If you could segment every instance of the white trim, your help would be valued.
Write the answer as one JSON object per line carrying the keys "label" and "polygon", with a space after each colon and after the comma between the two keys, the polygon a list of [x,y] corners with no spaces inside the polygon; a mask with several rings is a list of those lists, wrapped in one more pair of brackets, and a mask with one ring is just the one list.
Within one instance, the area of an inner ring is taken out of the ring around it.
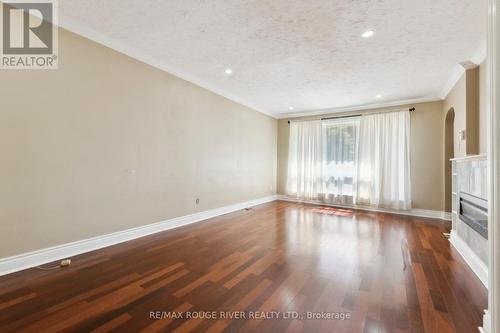
{"label": "white trim", "polygon": [[487,42],[485,39],[484,41],[477,51],[475,55],[471,58],[471,61],[476,64],[481,65],[486,59],[487,61]]}
{"label": "white trim", "polygon": [[[435,212],[442,213],[443,215],[443,217],[441,219],[448,221],[452,221],[452,214],[454,213],[450,212],[443,212],[437,211]],[[455,213],[456,215],[456,212]]]}
{"label": "white trim", "polygon": [[489,224],[489,273],[488,312],[490,315],[487,322],[483,324],[485,332],[490,333],[500,333],[500,264],[499,260],[500,246],[500,187],[500,146],[499,142],[500,134],[499,128],[500,124],[500,66],[498,65],[500,61],[500,26],[498,19],[497,11],[500,4],[500,0],[488,0],[488,51],[487,55],[488,65],[488,80],[487,85],[488,89],[489,138],[488,142],[489,160],[489,214],[488,218]]}
{"label": "white trim", "polygon": [[478,65],[472,61],[465,61],[458,64],[463,67],[465,70],[474,69],[478,67]]}
{"label": "white trim", "polygon": [[336,207],[343,208],[366,211],[387,213],[401,215],[420,217],[438,219],[449,221],[451,221],[451,213],[442,211],[427,210],[419,209],[415,209],[404,211],[395,210],[383,208],[369,207],[365,206],[353,205],[332,204],[321,201],[309,200],[301,200],[284,195],[278,195],[278,200],[293,202],[304,203],[316,205]]}
{"label": "white trim", "polygon": [[161,60],[151,56],[136,48],[127,45],[115,39],[109,37],[85,26],[76,20],[63,16],[60,21],[59,26],[67,30],[91,40],[151,66],[178,77],[219,95],[237,103],[274,118],[278,118],[276,114],[265,109],[255,104],[223,90],[197,77],[177,69]]}
{"label": "white trim", "polygon": [[60,19],[60,27],[98,43],[144,63],[154,67],[190,82],[235,102],[272,117],[276,119],[280,119],[292,117],[311,116],[327,113],[364,110],[374,108],[379,108],[419,103],[441,101],[441,97],[430,97],[417,99],[403,100],[384,103],[353,106],[329,109],[325,110],[317,110],[305,111],[301,113],[288,113],[284,114],[272,112],[264,108],[225,91],[199,78],[185,72],[181,71],[166,63],[150,56],[138,49],[128,46],[117,40],[104,35],[92,29],[86,27],[78,21],[69,18],[65,16]]}
{"label": "white trim", "polygon": [[[221,96],[259,112],[277,119],[319,115],[327,113],[331,113],[366,110],[370,109],[438,101],[444,100],[464,72],[464,68],[457,64],[454,69],[453,73],[443,88],[439,96],[430,96],[422,98],[392,101],[384,103],[359,105],[318,110],[303,111],[299,113],[282,113],[272,112],[254,103],[226,91],[213,85],[200,78],[175,68],[164,61],[151,56],[141,50],[137,49],[88,27],[73,18],[71,18],[66,15],[59,20],[60,27],[84,37],[119,52],[147,64],[204,88]],[[473,63],[480,64],[486,59],[486,48],[482,45],[476,54],[471,60]]]}
{"label": "white trim", "polygon": [[457,251],[462,257],[467,264],[480,280],[487,289],[488,287],[488,268],[486,264],[475,254],[465,242],[456,232],[456,230],[452,230],[450,236],[450,242]]}
{"label": "white trim", "polygon": [[464,65],[458,64],[454,66],[453,71],[448,80],[441,91],[438,96],[431,96],[414,99],[400,100],[381,103],[377,103],[324,109],[316,110],[304,110],[291,113],[277,113],[276,116],[278,119],[293,118],[309,116],[326,115],[324,114],[334,113],[353,112],[366,110],[383,108],[401,106],[405,105],[441,101],[445,100],[450,92],[465,72],[464,64],[468,68],[473,68],[482,64],[486,59],[486,48],[483,44],[469,62],[463,62]]}
{"label": "white trim", "polygon": [[458,65],[455,65],[449,78],[444,85],[439,96],[443,100],[445,100],[453,88],[457,83],[462,76],[464,74],[465,70],[461,65],[457,64]]}
{"label": "white trim", "polygon": [[[410,104],[440,101],[445,99],[451,90],[464,72],[464,68],[457,64],[452,75],[438,96],[433,96],[415,99],[400,100],[383,103],[359,105],[319,110],[304,111],[297,113],[282,113],[272,112],[254,103],[226,91],[213,85],[200,78],[175,68],[164,61],[155,58],[136,48],[127,45],[85,26],[75,19],[65,16],[59,21],[59,26],[65,29],[112,49],[142,62],[190,82],[235,102],[272,117],[278,119],[318,115],[328,113],[332,113],[364,110],[376,108],[380,108]],[[472,60],[475,63],[481,64],[486,57],[485,47],[481,47]]]}
{"label": "white trim", "polygon": [[[477,160],[483,160],[487,159],[487,155],[467,155],[469,156],[462,157],[458,157],[450,159],[450,161],[460,161]],[[457,173],[453,174],[456,175],[456,174]]]}
{"label": "white trim", "polygon": [[488,310],[484,310],[483,319],[483,327],[479,327],[479,331],[482,333],[487,333],[491,332],[491,316]]}
{"label": "white trim", "polygon": [[470,69],[478,66],[482,64],[486,59],[486,48],[483,44],[479,49],[475,56],[471,60],[470,62],[464,62],[460,64],[455,65],[452,71],[452,73],[447,81],[444,85],[439,95],[441,100],[445,100],[453,88],[465,72],[466,69]]}
{"label": "white trim", "polygon": [[440,97],[428,97],[424,98],[403,100],[381,103],[360,105],[341,107],[307,111],[302,111],[291,113],[287,113],[277,114],[278,119],[293,118],[308,116],[326,115],[327,114],[334,113],[351,112],[367,110],[383,108],[390,107],[394,107],[412,104],[431,102],[441,101],[443,99]]}
{"label": "white trim", "polygon": [[116,232],[87,239],[56,246],[10,257],[0,259],[0,276],[58,260],[124,242],[171,229],[202,221],[239,210],[250,207],[277,200],[277,195],[273,195],[261,198],[192,214],[179,217],[143,226]]}

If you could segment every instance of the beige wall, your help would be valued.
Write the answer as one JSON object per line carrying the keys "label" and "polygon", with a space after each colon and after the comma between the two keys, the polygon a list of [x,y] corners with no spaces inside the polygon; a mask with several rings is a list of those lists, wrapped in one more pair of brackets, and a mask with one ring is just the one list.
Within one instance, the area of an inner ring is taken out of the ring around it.
{"label": "beige wall", "polygon": [[478,67],[466,71],[465,75],[466,77],[466,155],[479,154],[479,68]]}
{"label": "beige wall", "polygon": [[[463,157],[468,155],[487,154],[488,128],[487,83],[486,60],[478,67],[466,70],[447,96],[443,102],[443,108],[444,116],[449,115],[451,109],[454,110],[453,136],[447,140],[447,144],[452,143],[454,153],[449,156],[445,156],[445,206],[447,211],[451,211],[451,166],[450,157]],[[466,135],[465,140],[460,140],[459,133],[462,130],[466,130]],[[446,124],[443,121],[443,127],[446,128]]]}
{"label": "beige wall", "polygon": [[[411,166],[412,172],[411,179],[413,208],[433,210],[444,210],[444,166],[443,117],[443,107],[442,102],[433,102],[410,105],[398,107],[398,109],[404,109],[413,106],[417,109],[411,113]],[[284,194],[286,185],[288,150],[289,128],[288,119],[280,119],[278,122],[278,168],[277,189],[279,194]],[[303,119],[321,118],[330,115],[326,114],[321,116],[311,117],[303,117]],[[388,109],[379,109],[377,110],[367,110],[362,112],[376,112]],[[342,112],[334,115],[343,115]]]}
{"label": "beige wall", "polygon": [[[446,114],[449,110],[453,108],[455,113],[454,130],[454,157],[461,157],[466,156],[466,144],[465,140],[459,140],[459,132],[466,129],[466,78],[463,74],[443,102],[444,113]],[[444,127],[444,121],[443,124]]]}
{"label": "beige wall", "polygon": [[[443,103],[444,112],[446,113],[453,108],[455,112],[454,135],[454,157],[461,157],[478,154],[487,154],[487,114],[488,114],[486,97],[487,89],[487,83],[486,62],[475,68],[466,70],[445,99]],[[459,133],[462,129],[466,131],[466,140],[459,140]]]}
{"label": "beige wall", "polygon": [[487,89],[487,66],[485,61],[479,67],[479,153],[484,155],[488,154],[488,114]]}
{"label": "beige wall", "polygon": [[[59,69],[50,71],[1,71],[0,76],[0,257],[8,256],[152,223],[183,215],[275,194],[276,168],[277,121],[187,82],[66,31],[60,31]],[[195,204],[195,198],[200,198],[200,205]]]}

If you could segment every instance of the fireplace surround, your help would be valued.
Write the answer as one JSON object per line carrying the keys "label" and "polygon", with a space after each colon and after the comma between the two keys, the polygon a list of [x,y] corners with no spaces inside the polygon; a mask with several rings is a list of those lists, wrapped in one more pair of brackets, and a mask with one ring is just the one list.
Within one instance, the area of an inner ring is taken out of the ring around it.
{"label": "fireplace surround", "polygon": [[459,219],[464,222],[475,231],[479,234],[486,239],[488,239],[488,202],[484,199],[465,192],[460,192],[459,197]]}
{"label": "fireplace surround", "polygon": [[489,256],[488,231],[488,161],[485,155],[476,155],[459,158],[451,159],[452,167],[452,229],[450,235],[450,242],[460,254],[486,287],[488,284],[488,269],[487,265]]}

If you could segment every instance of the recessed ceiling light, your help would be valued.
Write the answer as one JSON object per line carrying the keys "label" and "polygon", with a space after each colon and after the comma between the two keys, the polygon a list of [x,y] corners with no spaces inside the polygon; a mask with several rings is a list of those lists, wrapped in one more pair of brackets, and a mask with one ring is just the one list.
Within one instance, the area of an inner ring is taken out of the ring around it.
{"label": "recessed ceiling light", "polygon": [[289,109],[291,111],[295,110],[294,109],[294,107],[290,106]]}
{"label": "recessed ceiling light", "polygon": [[227,75],[231,75],[233,71],[232,70],[231,68],[226,68],[225,71],[226,76]]}
{"label": "recessed ceiling light", "polygon": [[374,31],[372,30],[367,30],[369,31],[365,31],[362,35],[363,38],[369,38],[373,36],[374,35]]}
{"label": "recessed ceiling light", "polygon": [[382,97],[382,95],[381,94],[377,94],[375,97],[378,99]]}

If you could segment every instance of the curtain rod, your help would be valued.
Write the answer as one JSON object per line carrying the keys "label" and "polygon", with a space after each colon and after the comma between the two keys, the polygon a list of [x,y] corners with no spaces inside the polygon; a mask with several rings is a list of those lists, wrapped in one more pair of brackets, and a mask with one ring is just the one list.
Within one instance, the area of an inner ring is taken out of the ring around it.
{"label": "curtain rod", "polygon": [[[354,114],[354,115],[336,116],[328,117],[319,119],[322,120],[339,119],[344,118],[359,117],[363,115],[361,114]],[[412,112],[416,110],[415,107],[413,107],[408,109],[409,112]],[[381,113],[392,112],[390,111],[386,111],[384,112],[379,112]],[[288,125],[290,122],[290,120],[288,120]]]}

